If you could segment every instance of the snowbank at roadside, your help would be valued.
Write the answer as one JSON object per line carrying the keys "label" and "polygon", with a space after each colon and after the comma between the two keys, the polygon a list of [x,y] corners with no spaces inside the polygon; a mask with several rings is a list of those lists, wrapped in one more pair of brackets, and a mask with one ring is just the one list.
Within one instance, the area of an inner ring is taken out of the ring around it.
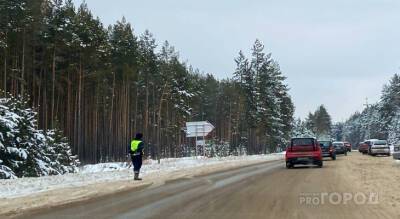
{"label": "snowbank at roadside", "polygon": [[[219,163],[240,161],[273,160],[286,153],[282,152],[281,153],[277,153],[265,155],[238,156],[219,157],[213,158],[201,157],[203,156],[195,157],[173,158],[160,159],[160,166],[157,160],[145,160],[142,169],[142,173],[147,174],[155,171],[170,170],[175,170],[184,169],[188,167],[194,167],[205,166]],[[92,173],[104,172],[115,171],[123,171],[127,169],[131,168],[131,163],[122,162],[120,163],[103,163],[91,165],[85,165],[79,169],[79,173],[85,174]]]}
{"label": "snowbank at roadside", "polygon": [[[49,191],[90,185],[100,183],[128,180],[132,180],[133,176],[132,170],[129,163],[100,163],[102,164],[88,165],[81,167],[78,173],[62,175],[40,177],[34,178],[24,178],[4,180],[0,180],[0,198],[16,198],[31,195],[37,193]],[[162,159],[160,164],[155,160],[145,161],[142,170],[142,176],[146,178],[145,176],[163,174],[170,172],[178,171],[179,172],[195,168],[206,168],[210,166],[222,166],[234,164],[243,165],[266,161],[283,159],[283,152],[277,154],[242,156],[235,156],[216,158],[195,157]]]}

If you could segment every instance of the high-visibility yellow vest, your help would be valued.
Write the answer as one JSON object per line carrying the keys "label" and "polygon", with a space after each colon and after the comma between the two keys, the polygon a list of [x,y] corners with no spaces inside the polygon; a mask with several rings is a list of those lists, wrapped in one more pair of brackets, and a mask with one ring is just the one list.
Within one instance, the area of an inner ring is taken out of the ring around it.
{"label": "high-visibility yellow vest", "polygon": [[139,144],[143,141],[137,140],[133,140],[131,143],[131,150],[132,152],[136,152],[138,148]]}

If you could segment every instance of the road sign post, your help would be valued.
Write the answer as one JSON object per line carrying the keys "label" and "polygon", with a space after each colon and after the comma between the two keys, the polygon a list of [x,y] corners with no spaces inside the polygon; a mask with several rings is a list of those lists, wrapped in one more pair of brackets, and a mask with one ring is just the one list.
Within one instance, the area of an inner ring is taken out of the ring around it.
{"label": "road sign post", "polygon": [[[193,137],[195,138],[195,155],[197,158],[198,152],[198,146],[203,146],[203,156],[205,156],[206,155],[205,150],[205,137],[216,128],[213,125],[207,121],[198,121],[196,122],[186,122],[186,137],[190,138]],[[198,139],[198,137],[202,137],[201,143]]]}

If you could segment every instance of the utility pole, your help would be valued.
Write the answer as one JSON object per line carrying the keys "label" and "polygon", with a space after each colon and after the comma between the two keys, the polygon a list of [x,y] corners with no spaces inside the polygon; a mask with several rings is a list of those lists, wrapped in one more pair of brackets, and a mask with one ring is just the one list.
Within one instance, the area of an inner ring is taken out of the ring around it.
{"label": "utility pole", "polygon": [[[367,127],[368,131],[367,129],[367,135],[364,137],[367,137],[369,139],[371,138],[370,127],[371,127],[369,122],[368,121]],[[366,97],[366,103],[363,105],[367,108],[365,109],[368,109],[370,105],[368,102],[368,97]],[[368,110],[367,112],[368,116],[370,112]]]}
{"label": "utility pole", "polygon": [[366,106],[366,108],[368,108],[370,104],[368,102],[368,97],[366,97],[366,103],[362,105]]}

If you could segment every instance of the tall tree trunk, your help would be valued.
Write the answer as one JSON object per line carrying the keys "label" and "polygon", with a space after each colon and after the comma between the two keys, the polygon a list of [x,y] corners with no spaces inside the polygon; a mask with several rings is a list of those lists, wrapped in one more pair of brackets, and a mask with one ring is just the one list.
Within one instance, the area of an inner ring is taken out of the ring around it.
{"label": "tall tree trunk", "polygon": [[[55,79],[56,61],[56,46],[55,44],[53,50],[52,67],[52,89],[51,106],[51,128],[55,127],[54,126],[54,118],[55,96]],[[81,63],[80,65],[80,72],[81,70]]]}
{"label": "tall tree trunk", "polygon": [[39,126],[40,124],[39,125],[40,121],[40,114],[41,116],[40,112],[44,111],[42,110],[40,110],[40,102],[42,93],[41,88],[42,90],[41,86],[42,88],[42,75],[43,69],[41,69],[39,73],[39,79],[37,93],[38,91],[37,103],[37,107],[39,111],[39,121],[37,125]]}
{"label": "tall tree trunk", "polygon": [[133,119],[134,123],[133,130],[135,132],[137,132],[137,122],[138,106],[138,101],[139,97],[138,99],[139,93],[138,84],[136,84],[135,89],[135,96],[134,111],[134,116],[133,114],[134,120]]}
{"label": "tall tree trunk", "polygon": [[80,155],[83,156],[83,149],[81,144],[82,134],[82,111],[81,107],[82,99],[82,78],[83,80],[82,71],[82,61],[80,56],[79,67],[79,73],[78,78],[79,76],[78,89],[78,98],[77,105],[78,103],[77,109],[78,107],[77,120],[77,125],[78,123],[77,130],[77,142],[78,150]]}
{"label": "tall tree trunk", "polygon": [[36,76],[35,78],[36,73],[35,68],[36,63],[35,62],[35,55],[36,53],[34,49],[32,51],[32,58],[31,56],[32,63],[32,67],[31,71],[32,76],[31,85],[32,98],[31,105],[32,108],[35,108],[36,98],[37,98],[36,95],[37,95],[35,87],[36,81]]}
{"label": "tall tree trunk", "polygon": [[8,49],[4,48],[4,71],[3,78],[4,82],[3,80],[4,86],[3,84],[4,95],[6,98],[7,94],[7,50]]}
{"label": "tall tree trunk", "polygon": [[111,136],[109,136],[108,147],[108,156],[110,156],[112,152],[112,143],[111,139],[112,139],[115,137],[111,134],[113,134],[113,120],[114,108],[115,90],[116,83],[115,80],[115,72],[113,72],[112,95],[111,102],[111,106],[109,120],[109,132]]}
{"label": "tall tree trunk", "polygon": [[[148,143],[149,140],[149,135],[150,137],[148,130],[149,111],[149,89],[148,74],[150,73],[146,72],[146,80],[145,87],[146,85],[145,96],[145,102],[144,111],[145,115],[144,116],[144,133],[145,139]],[[154,145],[153,143],[152,146]],[[148,145],[150,144],[146,144]]]}
{"label": "tall tree trunk", "polygon": [[163,87],[159,103],[158,112],[158,118],[157,125],[158,129],[157,142],[157,157],[158,163],[160,163],[161,149],[161,132],[162,112],[162,104],[164,100],[166,93],[167,83],[165,83]]}
{"label": "tall tree trunk", "polygon": [[125,118],[125,123],[124,132],[123,151],[124,155],[128,154],[129,151],[127,150],[130,138],[130,99],[128,93],[129,95],[130,86],[129,86],[130,84],[127,80],[125,87],[125,114],[124,112]]}
{"label": "tall tree trunk", "polygon": [[24,94],[25,80],[25,28],[23,29],[22,44],[22,56],[21,73],[21,92],[22,96]]}
{"label": "tall tree trunk", "polygon": [[158,138],[158,131],[156,114],[157,112],[156,107],[157,103],[156,105],[155,88],[155,87],[153,84],[152,89],[152,96],[153,104],[152,102],[153,107],[152,118],[152,138],[151,142],[156,142],[157,146],[159,143],[157,142]]}
{"label": "tall tree trunk", "polygon": [[66,109],[67,107],[66,118],[66,135],[70,137],[72,137],[71,134],[71,128],[72,118],[71,109],[73,105],[72,98],[72,96],[71,91],[72,93],[70,77],[70,72],[68,72],[67,75],[67,99],[66,103],[67,103]]}

